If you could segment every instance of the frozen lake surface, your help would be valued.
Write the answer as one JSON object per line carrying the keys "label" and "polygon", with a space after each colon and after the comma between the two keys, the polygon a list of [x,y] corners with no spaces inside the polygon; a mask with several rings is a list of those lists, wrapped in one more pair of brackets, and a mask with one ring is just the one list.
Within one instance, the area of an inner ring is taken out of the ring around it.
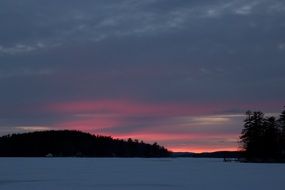
{"label": "frozen lake surface", "polygon": [[220,159],[164,158],[160,159],[124,158],[0,158],[0,189],[3,190],[103,190],[200,190],[232,190],[284,190],[285,172],[285,164],[253,164],[231,163],[225,163]]}

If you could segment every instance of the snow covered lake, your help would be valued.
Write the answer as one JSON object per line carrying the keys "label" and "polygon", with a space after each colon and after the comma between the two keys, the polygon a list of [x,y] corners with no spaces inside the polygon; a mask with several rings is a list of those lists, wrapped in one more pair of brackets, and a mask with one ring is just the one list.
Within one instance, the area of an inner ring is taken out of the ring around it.
{"label": "snow covered lake", "polygon": [[205,190],[209,189],[214,190],[233,190],[252,190],[256,189],[261,190],[284,190],[285,172],[285,164],[259,164],[225,163],[222,159],[178,158],[147,159],[137,158],[0,158],[0,189],[5,190],[96,190],[177,190]]}

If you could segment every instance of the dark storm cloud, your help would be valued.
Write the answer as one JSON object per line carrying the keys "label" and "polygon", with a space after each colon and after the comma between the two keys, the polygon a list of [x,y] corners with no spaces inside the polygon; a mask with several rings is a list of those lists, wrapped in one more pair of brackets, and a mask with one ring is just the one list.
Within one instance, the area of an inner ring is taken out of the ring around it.
{"label": "dark storm cloud", "polygon": [[[45,111],[44,107],[58,102],[95,101],[104,99],[117,100],[128,100],[158,104],[176,103],[183,104],[210,104],[221,105],[219,114],[232,110],[244,110],[247,104],[249,108],[266,108],[271,111],[277,111],[284,100],[285,91],[282,87],[285,82],[285,35],[285,3],[281,0],[210,0],[212,1],[172,0],[87,0],[83,1],[69,0],[46,1],[42,0],[1,0],[0,5],[0,83],[1,90],[0,99],[1,126],[52,126],[59,122],[74,117],[62,114],[58,115]],[[126,129],[136,126],[132,130],[150,127],[159,123],[171,123],[168,119],[159,117],[143,121],[140,116],[125,119],[130,122],[122,123]],[[125,131],[123,127],[115,129]]]}

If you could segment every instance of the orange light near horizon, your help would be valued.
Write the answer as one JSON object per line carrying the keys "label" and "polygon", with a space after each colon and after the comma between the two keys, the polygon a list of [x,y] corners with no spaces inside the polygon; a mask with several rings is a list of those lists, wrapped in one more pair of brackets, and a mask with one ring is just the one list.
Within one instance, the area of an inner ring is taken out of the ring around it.
{"label": "orange light near horizon", "polygon": [[[212,138],[217,136],[216,135],[206,134],[178,134],[174,135],[168,134],[156,134],[144,133],[146,134],[141,133],[141,134],[116,135],[114,133],[113,137],[115,138],[122,139],[126,139],[130,138],[135,139],[142,140],[147,143],[152,143],[156,142],[169,150],[173,152],[192,152],[197,153],[206,152],[227,151],[237,151],[239,150],[238,145],[235,140],[232,141],[227,143],[229,144],[213,145],[210,141],[208,146],[204,144],[205,145],[197,145],[199,144],[194,145],[190,143],[188,144],[190,145],[171,145],[171,142],[174,143],[181,141],[187,142],[189,140],[194,140],[192,141],[204,139],[205,143],[208,139]],[[224,135],[225,140],[226,139],[236,139],[238,137],[235,135]],[[223,137],[222,134],[221,137]]]}
{"label": "orange light near horizon", "polygon": [[204,145],[202,146],[196,145],[182,145],[184,146],[178,145],[164,145],[167,144],[171,144],[171,142],[187,140],[188,139],[202,139],[200,138],[206,139],[208,135],[199,135],[191,134],[193,135],[185,134],[176,135],[164,134],[132,134],[128,135],[114,135],[114,138],[123,139],[127,140],[126,139],[130,138],[135,139],[142,140],[147,143],[152,143],[157,142],[169,150],[173,152],[188,152],[199,153],[206,152],[227,151],[239,151],[238,144],[233,143],[233,145],[220,145],[222,146],[217,145],[213,146],[210,142],[208,147]]}
{"label": "orange light near horizon", "polygon": [[[237,150],[237,144],[229,139],[238,138],[238,134],[228,133],[218,133],[214,131],[215,127],[219,128],[222,125],[228,125],[236,115],[210,115],[209,113],[214,112],[218,109],[214,105],[195,106],[176,104],[145,104],[140,102],[113,100],[104,100],[100,101],[84,101],[53,104],[46,107],[47,111],[59,114],[69,115],[70,117],[53,125],[54,128],[80,130],[98,135],[112,136],[113,138],[126,139],[131,138],[141,140],[147,143],[152,143],[156,142],[174,152],[208,152],[226,150]],[[151,120],[144,123],[144,117]],[[133,128],[123,128],[126,126],[133,126]],[[195,129],[192,130],[192,125]],[[183,146],[179,144],[185,144]]]}
{"label": "orange light near horizon", "polygon": [[179,147],[167,147],[170,151],[175,152],[187,152],[200,153],[209,152],[226,151],[239,151],[239,148],[238,147],[234,147],[218,148],[202,147],[188,147],[190,148],[185,147],[181,147],[177,146]]}

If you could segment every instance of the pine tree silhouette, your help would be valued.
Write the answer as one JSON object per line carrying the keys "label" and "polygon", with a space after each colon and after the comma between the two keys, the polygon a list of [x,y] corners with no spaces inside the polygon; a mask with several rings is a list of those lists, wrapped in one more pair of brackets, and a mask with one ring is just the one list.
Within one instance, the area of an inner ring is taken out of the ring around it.
{"label": "pine tree silhouette", "polygon": [[285,162],[285,109],[281,114],[278,120],[274,117],[264,117],[263,113],[259,111],[255,112],[249,111],[246,112],[246,118],[244,121],[244,127],[241,133],[240,140],[241,145],[245,152],[245,157],[247,161],[260,162]]}

